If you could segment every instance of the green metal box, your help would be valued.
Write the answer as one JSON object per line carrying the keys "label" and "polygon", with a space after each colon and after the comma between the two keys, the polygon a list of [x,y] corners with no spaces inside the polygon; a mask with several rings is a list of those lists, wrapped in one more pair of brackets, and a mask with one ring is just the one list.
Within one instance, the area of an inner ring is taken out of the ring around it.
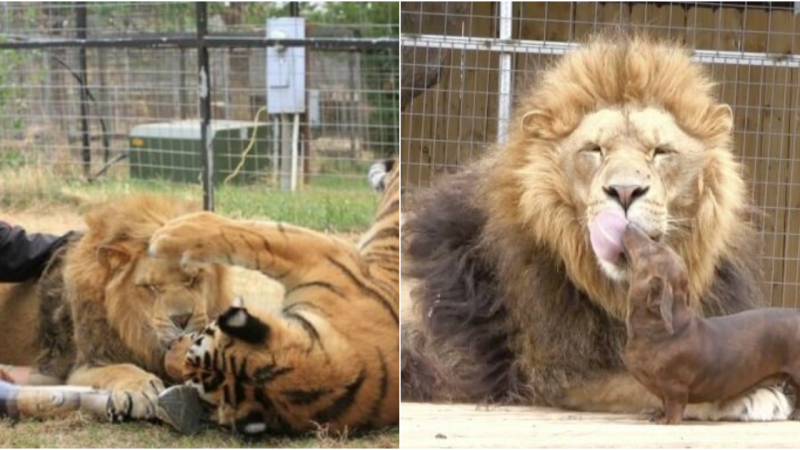
{"label": "green metal box", "polygon": [[[178,182],[197,183],[202,180],[203,160],[199,120],[181,121],[138,125],[130,132],[129,143],[130,149],[129,153],[130,177],[136,179],[158,179]],[[272,145],[271,134],[271,124],[259,124],[257,130],[252,122],[221,120],[211,121],[209,129],[213,147],[213,167],[215,184],[221,183],[237,166],[255,131],[256,137],[252,147],[246,156],[244,165],[232,182],[241,183],[252,183],[269,174],[272,167],[271,156]]]}

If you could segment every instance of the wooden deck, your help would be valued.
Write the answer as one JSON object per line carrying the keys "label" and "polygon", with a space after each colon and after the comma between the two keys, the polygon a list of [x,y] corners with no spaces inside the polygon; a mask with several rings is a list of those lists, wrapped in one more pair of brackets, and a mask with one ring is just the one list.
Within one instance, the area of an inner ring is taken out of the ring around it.
{"label": "wooden deck", "polygon": [[482,406],[470,405],[442,405],[411,403],[401,403],[400,448],[553,448],[576,447],[625,448],[773,448],[800,447],[800,423],[793,422],[747,423],[721,422],[685,422],[679,426],[665,426],[652,424],[643,417],[594,413],[576,413],[547,408]]}

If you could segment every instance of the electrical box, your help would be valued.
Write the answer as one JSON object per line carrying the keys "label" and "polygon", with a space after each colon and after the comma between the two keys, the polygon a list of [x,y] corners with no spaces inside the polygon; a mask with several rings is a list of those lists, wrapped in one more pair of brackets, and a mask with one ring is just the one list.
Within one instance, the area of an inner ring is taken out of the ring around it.
{"label": "electrical box", "polygon": [[[267,47],[266,70],[267,92],[267,113],[272,114],[292,114],[305,112],[305,64],[306,52],[304,47],[288,47],[280,45]],[[305,19],[297,17],[267,19],[267,39],[305,39]]]}
{"label": "electrical box", "polygon": [[[178,182],[197,183],[201,180],[203,169],[202,145],[199,119],[139,125],[133,128],[129,137],[129,154],[130,176],[135,179],[158,179]],[[271,160],[272,142],[272,123],[262,123],[256,128],[252,122],[225,120],[212,120],[209,129],[213,147],[213,167],[215,184],[220,183],[229,175],[234,172],[255,132],[255,142],[245,158],[245,163],[231,183],[254,183],[267,176],[273,165]]]}

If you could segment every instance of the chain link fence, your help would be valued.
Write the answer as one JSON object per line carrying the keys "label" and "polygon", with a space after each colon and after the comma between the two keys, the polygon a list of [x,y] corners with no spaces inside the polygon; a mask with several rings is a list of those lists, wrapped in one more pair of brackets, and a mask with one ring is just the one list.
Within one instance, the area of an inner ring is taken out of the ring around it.
{"label": "chain link fence", "polygon": [[594,32],[611,27],[639,30],[680,41],[695,51],[695,58],[708,66],[719,85],[720,98],[733,107],[735,119],[735,152],[744,165],[744,175],[751,190],[753,203],[766,213],[758,220],[764,247],[765,293],[775,306],[799,306],[800,280],[800,119],[800,15],[793,2],[618,2],[530,2],[432,3],[404,2],[402,6],[402,144],[403,182],[406,189],[430,185],[436,178],[478,158],[492,142],[502,141],[515,94],[536,76],[536,72]]}
{"label": "chain link fence", "polygon": [[[0,2],[0,171],[33,171],[49,179],[86,183],[133,183],[134,189],[156,184],[167,190],[195,186],[197,195],[204,195],[206,208],[213,208],[214,187],[233,185],[279,190],[367,190],[366,173],[372,161],[398,153],[399,4],[374,2],[164,3]],[[270,98],[280,96],[281,89],[290,93],[295,103],[291,110],[273,108]]]}

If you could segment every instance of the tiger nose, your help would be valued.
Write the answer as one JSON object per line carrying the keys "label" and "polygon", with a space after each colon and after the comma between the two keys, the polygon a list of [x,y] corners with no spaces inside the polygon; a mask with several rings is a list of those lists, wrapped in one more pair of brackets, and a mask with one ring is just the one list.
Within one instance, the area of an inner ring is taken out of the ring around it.
{"label": "tiger nose", "polygon": [[627,185],[611,185],[603,188],[606,194],[618,202],[626,212],[632,203],[638,198],[643,196],[649,190],[649,186]]}
{"label": "tiger nose", "polygon": [[191,317],[191,314],[183,314],[179,315],[174,315],[170,316],[170,320],[180,329],[185,329]]}

